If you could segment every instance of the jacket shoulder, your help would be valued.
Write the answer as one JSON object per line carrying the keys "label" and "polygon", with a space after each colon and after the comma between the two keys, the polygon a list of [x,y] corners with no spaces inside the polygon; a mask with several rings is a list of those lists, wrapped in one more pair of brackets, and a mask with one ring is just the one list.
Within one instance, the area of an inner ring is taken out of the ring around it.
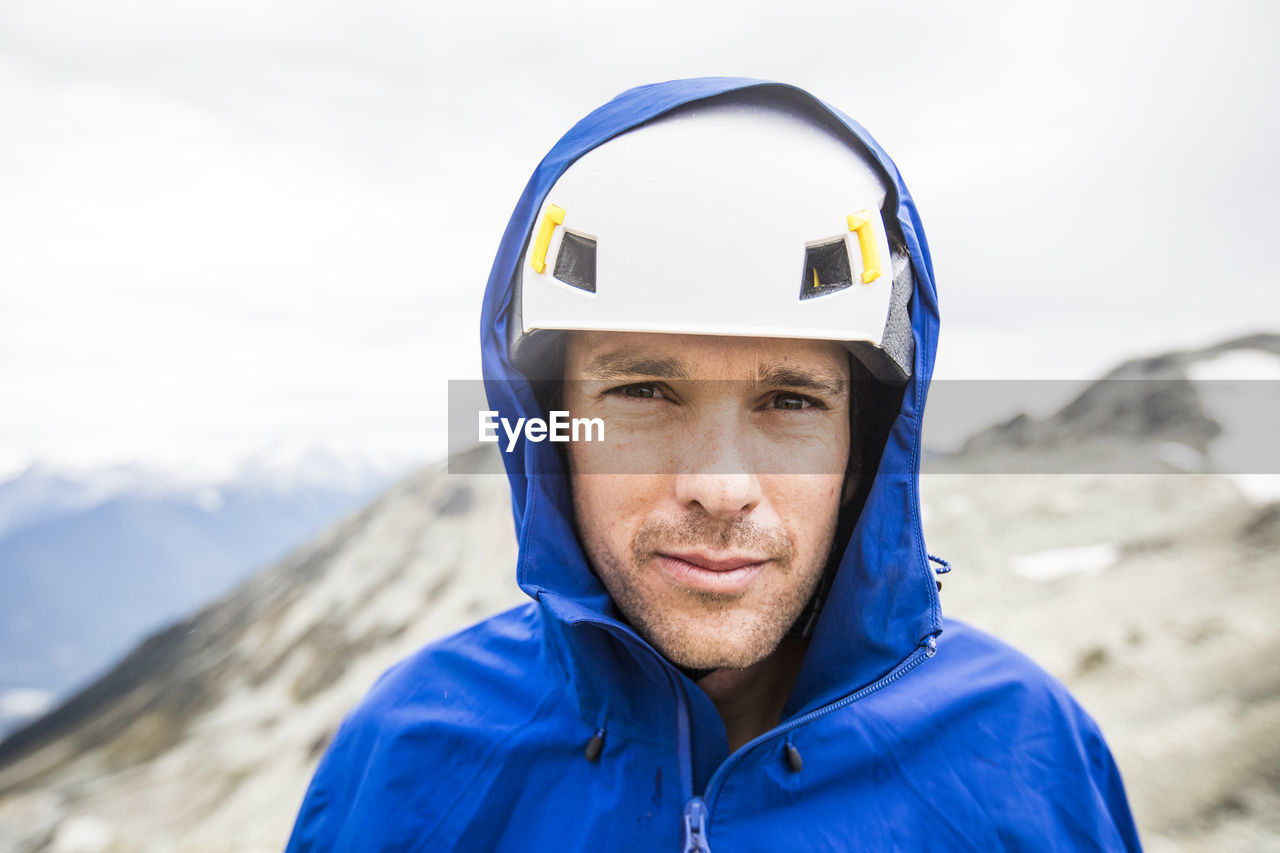
{"label": "jacket shoulder", "polygon": [[335,849],[412,849],[425,838],[508,737],[542,714],[558,692],[543,662],[540,612],[531,602],[488,619],[458,633],[432,643],[388,669],[341,724],[315,772],[296,819],[288,850]]}
{"label": "jacket shoulder", "polygon": [[991,734],[999,733],[997,741],[1019,736],[1022,743],[1035,743],[1058,752],[1060,759],[1089,756],[1107,749],[1098,725],[1061,682],[1026,655],[993,636],[966,623],[947,618],[938,641],[936,656],[919,668],[915,693],[928,694],[933,713],[960,724],[966,721],[984,720]]}
{"label": "jacket shoulder", "polygon": [[530,602],[489,618],[456,633],[433,642],[388,668],[378,679],[343,725],[371,726],[380,730],[412,723],[415,714],[451,716],[450,709],[465,710],[497,721],[506,713],[519,711],[507,703],[495,703],[495,699],[535,689],[546,680],[531,678],[541,659],[541,618],[536,604]]}
{"label": "jacket shoulder", "polygon": [[938,642],[937,661],[920,669],[927,678],[939,681],[953,701],[979,701],[995,711],[1007,705],[1008,710],[1036,715],[1065,715],[1096,730],[1096,725],[1071,694],[1064,684],[1023,653],[987,632],[959,620],[946,618]]}
{"label": "jacket shoulder", "polygon": [[[1113,846],[1129,850],[1141,849],[1118,767],[1098,725],[1061,682],[1021,652],[981,630],[957,620],[946,619],[935,659],[920,668],[925,690],[933,696],[934,719],[961,734],[967,750],[975,750],[1001,768],[1004,790],[1033,790],[1059,810],[1068,812],[1081,828],[1092,819],[1098,825],[1062,848],[1087,849],[1100,838],[1122,839]],[[1055,825],[1047,821],[1038,828],[1052,838]],[[1057,822],[1058,832],[1066,820]],[[1039,810],[1044,818],[1051,812]]]}

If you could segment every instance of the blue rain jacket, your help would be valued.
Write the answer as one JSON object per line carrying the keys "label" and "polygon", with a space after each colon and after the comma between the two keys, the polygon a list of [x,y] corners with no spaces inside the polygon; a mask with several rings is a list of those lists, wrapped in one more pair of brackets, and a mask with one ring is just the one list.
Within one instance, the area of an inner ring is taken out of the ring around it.
{"label": "blue rain jacket", "polygon": [[[1028,659],[978,630],[943,617],[922,534],[918,481],[922,415],[940,327],[932,267],[921,221],[895,166],[860,125],[823,104],[865,142],[895,186],[884,214],[895,215],[912,257],[916,283],[910,307],[915,343],[915,367],[877,475],[841,562],[779,727],[730,753],[724,726],[707,694],[664,659],[623,621],[587,563],[571,527],[571,505],[554,446],[526,441],[505,455],[519,540],[518,583],[534,601],[435,643],[389,670],[341,726],[318,768],[299,812],[288,850],[639,851],[1042,851],[1139,850],[1139,842],[1115,763],[1095,724],[1061,685]],[[736,89],[775,84],[711,77],[631,89],[590,114],[569,131],[538,166],[514,211],[495,259],[483,304],[483,364],[491,406],[510,418],[541,414],[529,386],[509,362],[506,346],[512,276],[544,195],[570,162],[613,136],[682,104]],[[594,737],[601,749],[593,762],[584,753]]]}

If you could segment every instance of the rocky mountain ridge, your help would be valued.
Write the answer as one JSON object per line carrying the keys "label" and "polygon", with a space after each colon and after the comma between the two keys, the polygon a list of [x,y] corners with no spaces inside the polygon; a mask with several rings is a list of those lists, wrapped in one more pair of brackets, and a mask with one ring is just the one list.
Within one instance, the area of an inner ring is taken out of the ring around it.
{"label": "rocky mountain ridge", "polygon": [[[1247,465],[1213,455],[1214,446],[1230,428],[1236,428],[1249,418],[1274,418],[1280,411],[1267,404],[1280,393],[1280,334],[1258,333],[1208,346],[1130,360],[1110,371],[1049,417],[1039,419],[1023,413],[971,436],[963,445],[963,463],[973,470],[998,457],[1005,464],[1051,458],[1055,450],[1071,451],[1071,459],[1054,458],[1060,473],[1163,473],[1190,470],[1240,474]],[[1264,458],[1265,473],[1280,473],[1272,443],[1256,442],[1250,451]],[[1244,383],[1262,379],[1254,389]],[[1222,390],[1235,391],[1223,399]]]}

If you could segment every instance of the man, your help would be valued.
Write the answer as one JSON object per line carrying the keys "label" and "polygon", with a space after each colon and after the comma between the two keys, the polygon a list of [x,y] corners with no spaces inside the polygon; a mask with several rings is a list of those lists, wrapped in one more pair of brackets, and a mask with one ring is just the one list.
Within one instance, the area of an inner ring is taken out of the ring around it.
{"label": "man", "polygon": [[512,421],[560,410],[604,425],[603,440],[537,441],[530,432],[505,454],[520,545],[518,581],[534,601],[432,645],[388,672],[342,726],[311,783],[290,849],[535,850],[1137,850],[1139,844],[1116,767],[1098,729],[1058,682],[994,639],[940,616],[939,591],[923,542],[917,489],[921,418],[939,328],[931,265],[920,222],[895,167],[862,128],[801,90],[748,80],[700,79],[632,89],[585,118],[544,158],[516,208],[489,277],[481,331],[490,407]]}

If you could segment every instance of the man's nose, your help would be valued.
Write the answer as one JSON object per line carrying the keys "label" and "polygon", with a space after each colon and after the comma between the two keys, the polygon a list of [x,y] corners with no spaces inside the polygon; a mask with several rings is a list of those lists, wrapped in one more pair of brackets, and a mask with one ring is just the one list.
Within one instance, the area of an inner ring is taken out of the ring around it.
{"label": "man's nose", "polygon": [[741,437],[734,435],[731,430],[724,429],[709,434],[703,433],[686,445],[690,452],[676,479],[676,498],[682,505],[689,506],[696,504],[713,517],[729,520],[739,517],[754,510],[762,498],[760,481],[742,447]]}

